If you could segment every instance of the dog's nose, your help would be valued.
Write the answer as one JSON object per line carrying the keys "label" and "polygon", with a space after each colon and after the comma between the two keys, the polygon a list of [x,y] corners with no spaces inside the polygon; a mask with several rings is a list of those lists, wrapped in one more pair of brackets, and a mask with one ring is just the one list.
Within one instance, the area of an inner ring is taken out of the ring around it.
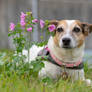
{"label": "dog's nose", "polygon": [[71,41],[71,39],[69,38],[63,38],[62,41],[64,46],[69,46]]}

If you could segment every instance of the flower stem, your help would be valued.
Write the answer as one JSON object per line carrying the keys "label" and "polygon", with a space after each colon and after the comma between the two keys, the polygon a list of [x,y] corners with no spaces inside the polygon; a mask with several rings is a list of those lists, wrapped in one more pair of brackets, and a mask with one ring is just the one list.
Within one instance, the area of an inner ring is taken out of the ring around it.
{"label": "flower stem", "polygon": [[30,60],[30,34],[28,32],[28,63]]}

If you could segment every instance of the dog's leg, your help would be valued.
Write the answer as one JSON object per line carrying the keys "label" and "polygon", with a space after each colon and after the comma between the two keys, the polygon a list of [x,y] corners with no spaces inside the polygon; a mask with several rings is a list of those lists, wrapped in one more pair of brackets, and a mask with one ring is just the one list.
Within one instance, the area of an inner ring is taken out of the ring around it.
{"label": "dog's leg", "polygon": [[[91,80],[90,79],[86,79],[84,75],[84,69],[79,70],[77,71],[77,75],[79,80],[83,80],[87,85],[88,86],[92,85]],[[75,75],[76,75],[76,74],[75,73]]]}
{"label": "dog's leg", "polygon": [[62,72],[61,67],[58,67],[58,66],[47,61],[44,61],[45,67],[41,69],[40,73],[39,71],[39,76],[40,78],[49,77],[55,80],[57,80],[61,75],[61,70]]}
{"label": "dog's leg", "polygon": [[77,80],[81,80],[85,82],[88,86],[92,85],[92,83],[90,79],[85,79],[84,73],[84,69],[78,70],[66,69],[66,70],[70,77],[72,81],[73,82]]}
{"label": "dog's leg", "polygon": [[87,85],[87,86],[91,86],[92,84],[92,83],[90,79],[86,79],[84,75],[84,69],[81,69],[83,70],[79,72],[79,79],[81,74],[83,76],[82,79]]}
{"label": "dog's leg", "polygon": [[89,79],[85,79],[83,80],[87,85],[88,86],[92,86],[92,81]]}

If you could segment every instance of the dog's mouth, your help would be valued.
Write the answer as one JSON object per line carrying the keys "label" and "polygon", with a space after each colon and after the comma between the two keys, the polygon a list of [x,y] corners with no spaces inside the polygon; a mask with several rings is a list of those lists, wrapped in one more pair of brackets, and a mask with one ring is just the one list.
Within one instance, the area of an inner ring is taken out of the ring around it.
{"label": "dog's mouth", "polygon": [[68,49],[72,49],[74,47],[68,46],[63,46],[62,48]]}
{"label": "dog's mouth", "polygon": [[67,49],[73,49],[77,47],[67,46],[62,46],[62,48]]}

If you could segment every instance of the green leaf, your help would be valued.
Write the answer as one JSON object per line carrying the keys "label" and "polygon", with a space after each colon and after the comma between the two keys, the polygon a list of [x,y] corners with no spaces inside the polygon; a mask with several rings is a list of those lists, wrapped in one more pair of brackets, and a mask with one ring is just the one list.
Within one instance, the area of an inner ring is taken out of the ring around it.
{"label": "green leaf", "polygon": [[48,41],[43,41],[38,43],[37,41],[37,43],[35,42],[34,44],[40,47],[47,45]]}
{"label": "green leaf", "polygon": [[49,84],[53,83],[52,82],[52,79],[50,77],[46,77],[42,79],[42,82]]}
{"label": "green leaf", "polygon": [[35,72],[39,72],[44,66],[44,62],[43,64],[42,59],[39,58],[39,60],[36,59],[36,61],[32,61],[31,64],[33,67],[33,71]]}

